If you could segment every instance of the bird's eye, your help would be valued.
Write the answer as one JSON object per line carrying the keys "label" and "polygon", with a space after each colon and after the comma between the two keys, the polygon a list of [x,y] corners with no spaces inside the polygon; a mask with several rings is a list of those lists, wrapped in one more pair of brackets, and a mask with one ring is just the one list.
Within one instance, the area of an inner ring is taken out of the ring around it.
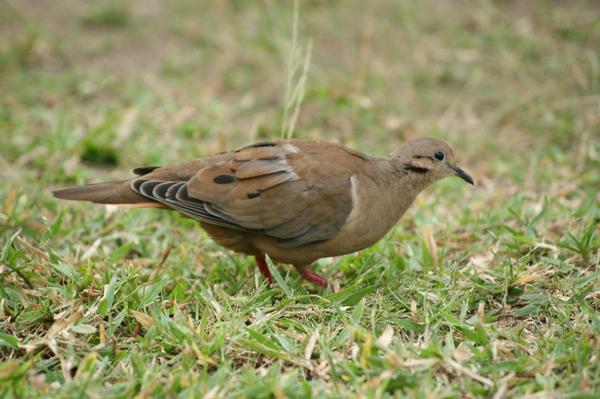
{"label": "bird's eye", "polygon": [[434,153],[434,158],[439,161],[443,161],[445,158],[445,153],[442,151],[438,151]]}

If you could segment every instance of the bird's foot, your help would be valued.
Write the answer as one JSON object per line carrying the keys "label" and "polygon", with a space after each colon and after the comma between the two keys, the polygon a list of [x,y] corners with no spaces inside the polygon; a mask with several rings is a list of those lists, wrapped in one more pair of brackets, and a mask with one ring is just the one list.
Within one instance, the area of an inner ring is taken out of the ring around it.
{"label": "bird's foot", "polygon": [[269,270],[267,265],[265,255],[260,255],[262,256],[255,256],[255,261],[258,268],[260,272],[265,278],[270,285],[273,281],[273,278]]}
{"label": "bird's foot", "polygon": [[296,268],[299,273],[303,278],[312,283],[318,285],[322,287],[327,287],[328,283],[326,279],[313,271],[311,265],[304,265],[302,266],[296,266]]}

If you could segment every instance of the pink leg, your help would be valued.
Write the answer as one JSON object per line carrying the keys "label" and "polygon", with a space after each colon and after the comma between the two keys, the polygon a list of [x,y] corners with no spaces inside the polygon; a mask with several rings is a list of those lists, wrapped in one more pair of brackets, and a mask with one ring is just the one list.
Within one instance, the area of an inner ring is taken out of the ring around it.
{"label": "pink leg", "polygon": [[328,283],[326,279],[321,276],[313,271],[311,265],[303,265],[301,266],[296,266],[297,270],[303,278],[312,283],[318,285],[322,287],[327,287]]}
{"label": "pink leg", "polygon": [[255,260],[257,267],[258,265],[259,270],[268,282],[270,285],[273,281],[273,278],[268,268],[264,254],[260,256],[255,256]]}

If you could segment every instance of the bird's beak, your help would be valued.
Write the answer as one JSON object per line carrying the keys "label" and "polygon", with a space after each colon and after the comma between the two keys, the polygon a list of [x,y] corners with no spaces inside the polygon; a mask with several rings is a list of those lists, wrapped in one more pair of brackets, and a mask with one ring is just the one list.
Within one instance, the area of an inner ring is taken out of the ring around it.
{"label": "bird's beak", "polygon": [[455,175],[459,177],[468,183],[474,186],[474,179],[467,173],[459,167],[456,165],[451,165],[450,167],[455,173]]}

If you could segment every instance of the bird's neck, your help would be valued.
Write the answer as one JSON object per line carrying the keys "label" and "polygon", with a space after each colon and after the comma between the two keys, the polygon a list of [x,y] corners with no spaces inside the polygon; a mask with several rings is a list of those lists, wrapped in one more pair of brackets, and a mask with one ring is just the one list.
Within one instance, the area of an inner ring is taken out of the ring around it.
{"label": "bird's neck", "polygon": [[413,202],[419,193],[430,184],[427,177],[404,168],[404,163],[395,159],[388,157],[378,159],[375,165],[375,170],[372,176],[374,182],[378,189],[378,196],[377,201],[384,205],[379,209],[385,209],[389,216],[394,222],[398,220]]}

